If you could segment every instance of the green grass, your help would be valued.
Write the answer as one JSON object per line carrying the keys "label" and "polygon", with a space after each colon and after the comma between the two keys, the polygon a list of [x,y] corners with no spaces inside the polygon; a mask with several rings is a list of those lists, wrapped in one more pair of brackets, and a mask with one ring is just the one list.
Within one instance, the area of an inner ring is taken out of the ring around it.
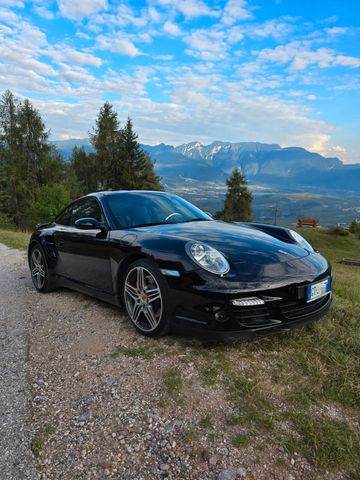
{"label": "green grass", "polygon": [[21,250],[25,250],[27,249],[30,237],[30,234],[26,232],[20,232],[20,231],[0,229],[0,242],[12,248]]}
{"label": "green grass", "polygon": [[169,400],[172,400],[181,405],[184,401],[181,395],[183,384],[180,368],[176,367],[170,367],[165,370],[163,377],[164,391],[160,402],[161,406],[167,405]]}
{"label": "green grass", "polygon": [[43,447],[50,436],[51,434],[55,432],[55,428],[49,425],[47,425],[43,434],[38,436],[32,441],[31,446],[32,453],[37,457],[40,453]]}
{"label": "green grass", "polygon": [[140,358],[149,359],[153,357],[158,354],[166,353],[165,349],[161,347],[153,347],[147,344],[147,345],[136,347],[132,347],[118,346],[111,354],[111,358],[116,358],[122,355],[127,357],[136,358]]}
{"label": "green grass", "polygon": [[288,449],[292,452],[301,450],[309,460],[318,467],[326,469],[337,468],[345,468],[350,474],[357,471],[360,472],[360,437],[345,423],[337,420],[325,418],[315,418],[309,414],[301,417],[297,416],[294,420],[295,427],[300,435],[299,437],[288,443]]}

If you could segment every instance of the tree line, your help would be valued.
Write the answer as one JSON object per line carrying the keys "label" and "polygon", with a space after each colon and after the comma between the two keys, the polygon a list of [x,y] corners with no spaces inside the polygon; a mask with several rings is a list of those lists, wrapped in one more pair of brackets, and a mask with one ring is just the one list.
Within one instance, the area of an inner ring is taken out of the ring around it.
{"label": "tree line", "polygon": [[74,148],[69,162],[65,161],[54,145],[49,142],[49,134],[39,112],[28,99],[22,100],[14,96],[12,92],[6,91],[0,98],[0,225],[9,227],[28,228],[37,223],[49,220],[73,199],[96,190],[144,189],[149,190],[163,190],[160,178],[155,174],[154,163],[149,156],[140,146],[130,118],[126,121],[124,128],[120,126],[118,115],[110,103],[105,102],[98,114],[89,138],[94,150],[90,153],[85,152],[84,148]]}
{"label": "tree line", "polygon": [[[140,146],[130,118],[129,117],[122,128],[117,113],[108,101],[99,110],[94,126],[89,134],[93,152],[87,153],[83,147],[74,147],[70,160],[66,162],[54,145],[49,142],[49,134],[39,112],[28,99],[21,100],[7,90],[0,98],[0,227],[32,228],[35,224],[48,221],[73,199],[97,190],[164,190],[160,177],[156,175],[153,162],[148,154]],[[248,189],[246,179],[236,167],[227,182],[228,189],[223,208],[215,216],[226,221],[251,221],[252,196]]]}

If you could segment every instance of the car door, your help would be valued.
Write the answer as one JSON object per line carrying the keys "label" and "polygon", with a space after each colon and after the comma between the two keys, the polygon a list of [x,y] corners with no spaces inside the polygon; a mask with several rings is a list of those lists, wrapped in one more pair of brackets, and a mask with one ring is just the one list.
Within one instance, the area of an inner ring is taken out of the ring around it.
{"label": "car door", "polygon": [[82,230],[75,225],[76,220],[83,218],[94,218],[100,222],[106,223],[104,215],[98,200],[94,197],[89,196],[81,199],[73,203],[71,207],[71,214],[70,225],[59,225],[55,236],[55,240],[63,275],[74,281],[97,289],[107,293],[114,293],[112,282],[108,240],[109,234],[107,230],[100,230],[98,227],[90,230]]}

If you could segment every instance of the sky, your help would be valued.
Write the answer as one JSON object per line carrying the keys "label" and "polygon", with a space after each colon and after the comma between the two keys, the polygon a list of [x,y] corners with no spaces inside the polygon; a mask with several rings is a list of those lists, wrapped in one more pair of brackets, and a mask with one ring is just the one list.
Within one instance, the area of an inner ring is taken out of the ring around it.
{"label": "sky", "polygon": [[356,0],[231,0],[0,0],[0,93],[8,89],[21,98],[29,98],[40,111],[54,139],[85,138],[92,127],[99,109],[106,99],[113,104],[122,123],[130,116],[142,143],[154,144],[163,143],[176,145],[197,140],[205,144],[218,140],[235,142],[256,141],[284,146],[301,146],[327,156],[336,156],[347,163],[360,162],[360,2]]}

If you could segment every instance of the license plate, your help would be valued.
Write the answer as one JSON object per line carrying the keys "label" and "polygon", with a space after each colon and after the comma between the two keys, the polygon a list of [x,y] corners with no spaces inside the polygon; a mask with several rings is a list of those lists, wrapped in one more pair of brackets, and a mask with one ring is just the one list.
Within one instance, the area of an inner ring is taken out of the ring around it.
{"label": "license plate", "polygon": [[328,294],[331,290],[331,280],[332,279],[328,278],[325,280],[307,286],[307,302],[310,302],[322,297]]}

